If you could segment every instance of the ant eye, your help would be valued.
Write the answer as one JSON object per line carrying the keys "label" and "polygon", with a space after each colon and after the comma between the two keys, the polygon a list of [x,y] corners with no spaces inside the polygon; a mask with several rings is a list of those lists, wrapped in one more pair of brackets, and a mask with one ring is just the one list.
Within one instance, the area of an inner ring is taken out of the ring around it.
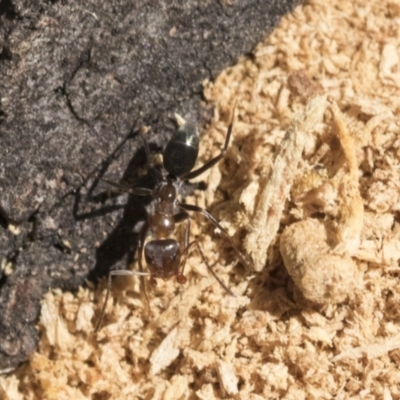
{"label": "ant eye", "polygon": [[191,171],[197,159],[199,148],[199,134],[195,124],[187,123],[180,127],[177,132],[173,134],[164,151],[163,160],[164,167],[169,174],[176,177],[181,176]]}

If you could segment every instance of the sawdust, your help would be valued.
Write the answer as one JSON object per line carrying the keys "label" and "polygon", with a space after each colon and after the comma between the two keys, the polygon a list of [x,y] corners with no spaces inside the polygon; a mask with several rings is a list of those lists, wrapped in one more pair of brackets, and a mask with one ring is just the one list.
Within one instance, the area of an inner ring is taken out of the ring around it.
{"label": "sawdust", "polygon": [[199,178],[209,185],[187,201],[209,209],[253,262],[253,272],[235,265],[235,254],[227,242],[202,221],[191,225],[209,262],[236,296],[229,296],[202,264],[196,253],[188,259],[188,281],[183,291],[175,281],[160,282],[150,300],[152,313],[148,314],[137,277],[117,277],[102,329],[95,335],[94,328],[103,302],[105,284],[80,290],[76,295],[54,291],[46,294],[38,327],[42,333],[39,349],[30,362],[9,375],[0,377],[0,397],[7,399],[247,399],[400,399],[400,226],[399,222],[400,198],[400,4],[396,1],[312,0],[282,20],[275,32],[257,47],[252,58],[243,58],[238,64],[222,73],[214,83],[205,83],[205,98],[216,106],[214,122],[202,135],[200,162],[218,153],[224,140],[233,105],[237,101],[232,143],[223,162]]}

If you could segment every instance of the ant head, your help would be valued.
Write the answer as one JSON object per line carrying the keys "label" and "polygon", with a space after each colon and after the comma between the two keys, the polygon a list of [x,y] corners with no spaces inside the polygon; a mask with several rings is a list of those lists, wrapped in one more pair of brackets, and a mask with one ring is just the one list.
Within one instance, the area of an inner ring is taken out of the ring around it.
{"label": "ant head", "polygon": [[191,171],[194,166],[197,159],[199,148],[199,134],[196,126],[191,123],[187,123],[179,128],[177,132],[173,134],[166,147],[163,154],[163,162],[165,170],[172,176],[179,177],[184,175]]}

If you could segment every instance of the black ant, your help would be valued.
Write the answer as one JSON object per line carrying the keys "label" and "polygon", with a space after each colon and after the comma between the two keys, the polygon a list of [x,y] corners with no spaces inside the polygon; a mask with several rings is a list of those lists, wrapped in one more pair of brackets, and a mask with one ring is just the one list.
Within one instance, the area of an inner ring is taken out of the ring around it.
{"label": "black ant", "polygon": [[[201,213],[217,228],[225,235],[243,263],[250,266],[250,263],[233,242],[227,232],[209,212],[195,205],[178,202],[178,193],[183,181],[195,178],[218,163],[225,156],[230,141],[234,117],[234,112],[228,128],[224,145],[219,155],[213,158],[200,167],[192,171],[198,157],[199,145],[199,134],[195,125],[191,123],[186,123],[179,128],[166,145],[163,154],[163,167],[161,171],[157,170],[158,176],[158,182],[153,190],[139,187],[126,190],[131,193],[140,196],[151,196],[156,202],[155,211],[141,229],[138,244],[138,259],[140,271],[120,270],[113,270],[109,272],[106,296],[99,320],[95,329],[97,332],[103,319],[111,287],[112,277],[117,275],[132,276],[150,276],[151,283],[156,284],[156,278],[168,279],[175,276],[180,285],[186,283],[187,279],[183,273],[187,257],[192,248],[196,247],[208,269],[228,294],[235,296],[232,292],[221,280],[209,265],[199,244],[196,240],[189,242],[190,234],[190,216],[187,212],[194,212]],[[171,238],[175,230],[176,223],[186,222],[183,250],[178,241]],[[142,135],[149,166],[153,167],[149,145]],[[143,272],[143,254],[150,272]],[[150,233],[153,240],[144,242]],[[107,181],[106,182],[119,188],[120,185]]]}

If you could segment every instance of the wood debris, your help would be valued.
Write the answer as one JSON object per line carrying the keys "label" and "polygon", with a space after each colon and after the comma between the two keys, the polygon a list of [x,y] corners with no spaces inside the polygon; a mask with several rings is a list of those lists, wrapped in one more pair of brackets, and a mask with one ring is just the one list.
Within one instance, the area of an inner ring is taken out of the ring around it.
{"label": "wood debris", "polygon": [[225,393],[232,396],[238,393],[238,380],[233,369],[232,364],[219,360],[218,363],[217,369],[220,383]]}
{"label": "wood debris", "polygon": [[311,142],[316,141],[311,136],[315,127],[322,119],[326,106],[326,96],[316,96],[311,99],[302,114],[295,116],[277,149],[270,172],[267,176],[259,176],[262,183],[258,193],[258,199],[253,216],[249,223],[249,231],[244,242],[244,247],[251,256],[253,261],[255,270],[260,271],[265,267],[267,258],[267,251],[277,233],[284,208],[289,195],[292,183],[298,171],[299,164],[302,159],[302,154],[306,147],[312,146]]}
{"label": "wood debris", "polygon": [[360,286],[359,271],[355,262],[347,255],[335,254],[329,244],[327,229],[324,224],[314,219],[310,218],[293,224],[286,228],[280,239],[280,249],[286,269],[291,277],[306,299],[319,304],[339,303],[343,301]]}
{"label": "wood debris", "polygon": [[150,374],[156,375],[162,370],[173,362],[177,358],[179,354],[178,327],[175,327],[165,338],[161,343],[158,348],[154,351],[150,358],[150,363],[151,365],[150,370]]}

